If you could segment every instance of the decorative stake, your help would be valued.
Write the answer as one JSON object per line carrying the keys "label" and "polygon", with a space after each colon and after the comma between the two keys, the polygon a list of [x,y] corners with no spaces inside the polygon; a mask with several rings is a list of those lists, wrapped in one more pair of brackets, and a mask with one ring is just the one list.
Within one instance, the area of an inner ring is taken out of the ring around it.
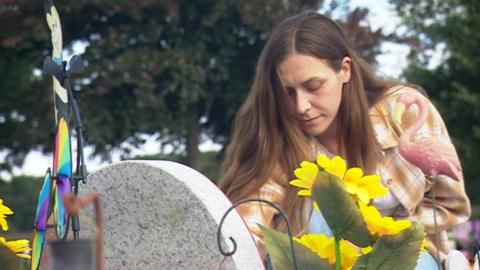
{"label": "decorative stake", "polygon": [[95,257],[92,253],[92,246],[93,244],[91,240],[76,240],[72,241],[68,240],[59,241],[55,241],[51,243],[52,256],[53,260],[52,267],[53,270],[68,269],[95,270],[93,261],[95,260],[96,270],[104,270],[103,245],[103,220],[102,209],[99,197],[97,193],[90,193],[82,199],[69,192],[63,198],[66,209],[69,215],[78,215],[79,210],[93,201],[95,205],[94,204],[96,227],[96,240]]}

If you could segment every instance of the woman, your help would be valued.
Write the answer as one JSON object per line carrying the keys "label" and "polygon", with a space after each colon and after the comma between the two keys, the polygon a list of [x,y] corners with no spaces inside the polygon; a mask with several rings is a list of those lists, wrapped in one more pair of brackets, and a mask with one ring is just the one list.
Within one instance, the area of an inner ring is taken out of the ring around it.
{"label": "woman", "polygon": [[[347,160],[348,167],[357,166],[363,168],[366,173],[381,175],[384,184],[390,187],[388,195],[374,202],[383,214],[399,218],[417,219],[423,211],[422,219],[429,234],[433,233],[433,217],[424,213],[431,213],[431,199],[428,192],[432,187],[436,192],[439,227],[445,240],[445,230],[468,219],[470,212],[470,205],[464,190],[463,179],[457,182],[444,177],[433,185],[420,170],[401,157],[397,150],[398,130],[394,128],[390,116],[393,104],[401,93],[419,93],[413,88],[377,78],[369,66],[353,50],[341,28],[329,18],[314,12],[308,12],[286,19],[274,30],[260,56],[254,81],[247,99],[237,114],[230,144],[227,149],[220,186],[233,202],[245,198],[263,198],[279,204],[288,215],[295,233],[310,232],[328,232],[328,226],[319,225],[323,220],[322,215],[312,210],[311,201],[296,195],[298,189],[288,185],[288,181],[294,178],[293,171],[304,160],[314,160],[320,152],[330,156],[339,155]],[[271,207],[257,203],[242,204],[238,209],[256,238],[260,250],[264,255],[262,236],[256,223],[284,231],[285,224]],[[421,136],[438,136],[450,141],[442,120],[435,108],[428,101],[428,118],[421,130]],[[411,112],[404,117],[402,128],[406,129],[415,117]],[[422,261],[436,265],[430,255]],[[444,253],[449,251],[444,244],[439,247]]]}

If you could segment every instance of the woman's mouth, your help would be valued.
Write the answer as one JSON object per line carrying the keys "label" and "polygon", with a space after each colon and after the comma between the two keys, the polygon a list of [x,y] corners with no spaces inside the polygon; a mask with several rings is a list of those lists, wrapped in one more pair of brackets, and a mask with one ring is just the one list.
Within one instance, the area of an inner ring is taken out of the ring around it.
{"label": "woman's mouth", "polygon": [[319,115],[317,116],[305,119],[300,119],[301,123],[303,124],[307,124],[307,125],[312,123],[316,120],[322,117],[324,115]]}

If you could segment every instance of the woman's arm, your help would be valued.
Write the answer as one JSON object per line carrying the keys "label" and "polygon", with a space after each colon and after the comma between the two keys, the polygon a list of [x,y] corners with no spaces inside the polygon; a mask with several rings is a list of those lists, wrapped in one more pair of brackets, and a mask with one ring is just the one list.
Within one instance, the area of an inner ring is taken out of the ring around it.
{"label": "woman's arm", "polygon": [[[241,215],[252,234],[261,255],[265,259],[266,252],[263,235],[258,226],[260,224],[268,228],[272,228],[274,216],[277,214],[277,210],[270,206],[260,202],[247,202],[237,207],[237,210]],[[269,180],[260,188],[258,192],[248,197],[248,198],[255,199],[254,198],[267,200],[277,205],[281,206],[285,196],[285,192],[284,188],[273,180]]]}
{"label": "woman's arm", "polygon": [[[401,206],[396,213],[400,216],[408,216],[412,219],[420,219],[424,223],[427,233],[431,235],[434,231],[432,192],[435,193],[438,230],[442,231],[451,228],[455,225],[467,221],[471,211],[469,200],[465,192],[463,177],[457,181],[442,175],[437,177],[436,181],[426,176],[420,169],[403,158],[396,146],[385,150],[385,159],[382,163],[392,178],[387,180],[387,184],[393,194],[399,201]],[[443,143],[452,145],[452,143],[442,118],[437,110],[431,102],[413,88],[404,87],[385,98],[386,117],[390,117],[392,108],[400,95],[406,93],[418,95],[426,100],[427,119],[413,137],[413,141],[416,141],[427,138],[441,141]],[[411,126],[414,122],[418,120],[418,109],[410,107],[404,114],[401,127],[395,127],[393,128],[397,141],[402,131]],[[389,123],[395,124],[390,118]]]}

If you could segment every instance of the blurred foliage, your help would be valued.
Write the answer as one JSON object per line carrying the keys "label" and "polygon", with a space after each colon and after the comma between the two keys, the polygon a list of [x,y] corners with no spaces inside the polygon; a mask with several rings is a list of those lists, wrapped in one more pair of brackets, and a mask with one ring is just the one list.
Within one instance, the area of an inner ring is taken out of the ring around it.
{"label": "blurred foliage", "polygon": [[21,260],[10,250],[5,246],[1,245],[0,248],[0,264],[2,267],[2,269],[11,270],[15,270],[24,269],[19,267],[21,267]]}
{"label": "blurred foliage", "polygon": [[[0,265],[1,265],[0,269],[5,270],[25,270],[30,269],[30,259],[24,259],[20,258],[16,255],[10,250],[3,246],[0,246]],[[33,234],[32,233],[32,229],[24,230],[20,231],[14,228],[10,228],[10,230],[6,232],[2,235],[8,240],[6,241],[12,241],[24,239],[28,240],[32,243]]]}
{"label": "blurred foliage", "polygon": [[[441,113],[456,146],[463,165],[467,193],[474,204],[480,204],[480,167],[477,163],[480,159],[480,87],[480,57],[480,33],[477,28],[480,24],[480,1],[470,0],[452,0],[438,1],[416,0],[390,0],[396,7],[408,29],[407,34],[418,37],[417,47],[413,45],[409,65],[404,72],[405,79],[410,82],[418,84],[425,88]],[[433,68],[429,65],[434,49],[440,49],[442,56],[438,65]]]}
{"label": "blurred foliage", "polygon": [[[208,151],[204,152],[200,152],[198,160],[198,171],[203,174],[213,182],[216,183],[219,178],[219,169],[222,161],[223,153],[220,151]],[[165,154],[155,154],[153,155],[136,156],[131,159],[138,160],[166,160],[178,162],[186,165],[186,154],[173,154],[169,155]]]}
{"label": "blurred foliage", "polygon": [[8,216],[9,227],[13,230],[18,231],[28,231],[33,229],[36,208],[38,196],[43,183],[43,178],[39,178],[27,176],[18,176],[12,178],[11,181],[7,182],[0,179],[0,196],[4,201],[5,204],[14,211],[14,215]]}
{"label": "blurred foliage", "polygon": [[[88,65],[81,74],[72,74],[72,80],[86,129],[86,142],[95,148],[94,154],[108,160],[113,149],[122,149],[124,158],[130,157],[129,148],[143,143],[145,134],[153,135],[164,145],[173,145],[179,154],[186,154],[186,164],[197,168],[198,144],[207,138],[224,146],[228,143],[233,117],[248,92],[259,53],[274,26],[284,18],[307,8],[320,9],[327,14],[344,14],[341,23],[356,46],[369,62],[373,63],[383,40],[396,40],[392,35],[384,35],[380,29],[373,31],[366,20],[368,9],[349,10],[348,1],[329,1],[329,5],[317,0],[262,1],[244,0],[173,1],[169,0],[159,1],[148,0],[132,1],[103,0],[95,1],[79,0],[75,1],[57,0],[56,4],[62,23],[65,50],[70,53],[75,46],[87,46],[83,56]],[[0,169],[7,170],[22,163],[26,154],[32,149],[50,152],[52,148],[53,112],[51,79],[38,69],[43,58],[51,53],[50,34],[44,18],[42,1],[8,0],[0,2],[0,134],[0,150],[7,152],[7,158]]]}

